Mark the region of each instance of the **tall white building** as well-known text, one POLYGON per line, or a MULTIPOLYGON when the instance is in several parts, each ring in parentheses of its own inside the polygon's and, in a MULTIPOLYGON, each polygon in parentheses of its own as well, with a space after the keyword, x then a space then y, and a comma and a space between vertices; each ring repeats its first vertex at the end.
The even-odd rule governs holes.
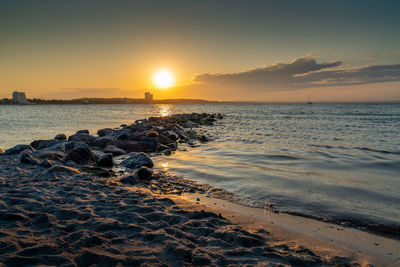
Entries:
POLYGON ((26 97, 25 92, 21 92, 15 91, 12 93, 12 98, 15 103, 22 104, 27 104, 30 102, 28 102, 26 97))

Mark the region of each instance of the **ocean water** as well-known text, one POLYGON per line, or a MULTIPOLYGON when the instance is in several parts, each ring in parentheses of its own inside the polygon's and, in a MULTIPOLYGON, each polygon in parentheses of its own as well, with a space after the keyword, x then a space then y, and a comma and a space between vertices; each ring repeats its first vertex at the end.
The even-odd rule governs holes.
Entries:
POLYGON ((0 147, 7 148, 20 143, 29 143, 33 140, 51 138, 60 133, 70 134, 80 129, 89 129, 93 134, 98 129, 106 127, 116 127, 124 123, 128 124, 145 117, 191 112, 217 112, 226 114, 224 120, 218 121, 215 126, 205 129, 212 137, 209 143, 183 151, 177 151, 172 157, 159 157, 156 161, 159 166, 177 175, 228 190, 244 198, 255 200, 257 204, 272 203, 278 210, 340 221, 363 222, 381 225, 398 224, 400 220, 400 104, 252 104, 211 104, 181 105, 132 105, 0 106, 0 147))

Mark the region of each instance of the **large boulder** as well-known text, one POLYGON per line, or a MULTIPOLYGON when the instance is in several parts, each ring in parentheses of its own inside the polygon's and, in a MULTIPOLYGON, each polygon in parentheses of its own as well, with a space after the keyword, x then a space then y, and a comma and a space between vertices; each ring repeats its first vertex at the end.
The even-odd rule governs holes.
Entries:
POLYGON ((113 165, 113 157, 111 153, 107 154, 106 154, 102 156, 97 160, 96 165, 102 167, 112 167, 113 165))
POLYGON ((73 149, 80 148, 89 148, 89 146, 85 143, 81 142, 69 141, 71 142, 67 142, 63 144, 63 151, 65 152, 69 152, 73 150, 73 149))
POLYGON ((103 149, 103 152, 107 153, 111 153, 113 156, 117 156, 122 155, 127 153, 124 150, 113 145, 109 145, 107 146, 103 149))
POLYGON ((134 137, 133 132, 131 130, 127 129, 120 129, 122 130, 118 130, 114 132, 113 132, 112 136, 116 138, 118 140, 128 141, 132 141, 134 137))
POLYGON ((97 131, 97 135, 100 137, 108 136, 109 135, 113 134, 114 130, 110 128, 104 128, 106 129, 101 129, 97 131))
POLYGON ((41 162, 36 158, 32 156, 31 152, 32 151, 26 150, 22 152, 21 153, 19 156, 19 161, 22 163, 33 165, 40 165, 41 162))
POLYGON ((159 134, 158 137, 160 143, 165 145, 173 142, 173 141, 164 135, 163 134, 159 134))
POLYGON ((11 148, 6 150, 5 153, 5 154, 10 155, 15 155, 20 153, 25 150, 33 151, 35 149, 29 145, 21 144, 22 145, 17 145, 11 148))
POLYGON ((79 148, 74 149, 68 153, 65 159, 66 160, 70 160, 78 164, 86 164, 89 162, 96 162, 96 157, 92 150, 88 148, 83 148, 79 147, 79 148))
POLYGON ((115 137, 109 136, 101 136, 103 137, 98 137, 94 139, 93 145, 102 148, 112 144, 118 141, 117 140, 115 137))
POLYGON ((32 142, 31 142, 30 146, 31 146, 36 149, 39 150, 47 147, 47 146, 51 140, 36 140, 32 142))
POLYGON ((78 134, 79 130, 76 134, 69 136, 68 141, 83 142, 87 144, 92 145, 94 143, 95 137, 86 133, 79 133, 78 134))
POLYGON ((149 168, 152 168, 154 165, 153 161, 149 158, 147 154, 143 153, 133 153, 130 157, 121 162, 121 165, 127 168, 131 169, 135 169, 145 166, 149 168))
POLYGON ((152 152, 157 151, 159 144, 158 138, 156 137, 151 138, 149 137, 144 137, 139 140, 140 143, 144 144, 145 148, 144 152, 152 152))
POLYGON ((62 143, 66 142, 66 140, 62 140, 54 139, 53 140, 49 140, 49 141, 46 146, 46 148, 52 147, 62 143))
POLYGON ((122 149, 126 152, 142 152, 146 150, 146 145, 143 143, 142 143, 135 141, 124 141, 118 140, 114 145, 119 148, 122 149))
POLYGON ((75 133, 78 134, 83 134, 81 133, 85 134, 89 134, 89 130, 85 130, 87 129, 83 130, 79 130, 75 133))

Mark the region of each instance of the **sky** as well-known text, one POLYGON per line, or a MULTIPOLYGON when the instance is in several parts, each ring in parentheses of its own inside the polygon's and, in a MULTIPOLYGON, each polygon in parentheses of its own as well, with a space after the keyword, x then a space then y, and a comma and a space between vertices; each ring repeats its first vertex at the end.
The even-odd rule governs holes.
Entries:
POLYGON ((9 98, 13 90, 25 91, 28 98, 67 99, 86 97, 123 97, 142 98, 145 91, 153 92, 155 99, 178 98, 196 98, 224 101, 304 101, 309 97, 314 101, 400 101, 400 1, 339 0, 333 1, 267 1, 247 0, 158 1, 86 0, 50 1, 0 0, 0 98, 9 98), (167 69, 175 75, 175 86, 165 89, 156 88, 151 76, 159 69, 167 69))

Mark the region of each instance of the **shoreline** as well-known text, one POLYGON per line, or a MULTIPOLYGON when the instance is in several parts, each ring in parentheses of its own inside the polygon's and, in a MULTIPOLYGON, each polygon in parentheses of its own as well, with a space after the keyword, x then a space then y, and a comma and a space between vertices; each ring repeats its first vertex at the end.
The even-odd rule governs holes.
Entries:
MULTIPOLYGON (((356 237, 362 236, 371 242, 373 234, 345 227, 332 226, 326 223, 301 217, 271 212, 267 218, 260 215, 260 209, 248 208, 219 199, 209 199, 204 195, 192 194, 179 197, 172 194, 161 194, 162 202, 152 203, 160 197, 141 187, 153 179, 152 162, 142 151, 154 156, 162 154, 171 155, 181 141, 191 146, 207 141, 208 136, 198 136, 193 129, 200 125, 210 125, 224 116, 216 114, 183 114, 175 117, 183 127, 171 123, 168 118, 152 118, 141 120, 130 126, 124 125, 117 129, 100 129, 96 138, 85 131, 79 131, 66 140, 65 136, 49 140, 37 140, 26 146, 15 147, 5 151, 5 155, 0 154, 2 169, 0 173, 0 184, 3 192, 0 196, 0 206, 3 212, 1 223, 5 226, 0 235, 0 255, 6 258, 6 263, 31 263, 36 261, 29 250, 43 252, 40 262, 52 262, 56 259, 48 259, 49 255, 58 254, 56 261, 86 264, 93 257, 98 260, 131 264, 126 258, 132 251, 121 257, 114 256, 113 239, 119 230, 129 227, 120 238, 125 239, 140 226, 140 232, 152 232, 149 240, 140 234, 133 247, 159 239, 153 246, 153 251, 141 263, 158 264, 165 260, 171 264, 202 262, 206 264, 225 265, 207 256, 216 245, 226 251, 218 257, 239 264, 250 264, 260 261, 271 263, 321 265, 347 264, 357 262, 361 263, 388 264, 397 263, 400 257, 393 248, 398 248, 399 241, 376 236, 376 240, 392 254, 386 257, 383 252, 374 255, 370 242, 367 248, 358 246, 356 237), (200 210, 191 215, 186 214, 178 219, 189 222, 173 229, 174 233, 185 228, 192 237, 185 241, 187 246, 182 250, 193 249, 193 234, 208 239, 210 233, 214 233, 212 245, 205 241, 203 250, 196 257, 182 258, 175 254, 173 259, 165 255, 181 249, 175 244, 166 246, 172 233, 158 233, 163 227, 171 226, 169 218, 175 214, 174 210, 190 205, 201 206, 206 212, 200 210), (56 240, 49 246, 43 245, 40 249, 34 244, 21 245, 22 240, 39 238, 59 233, 61 240, 56 240), (126 191, 133 192, 135 198, 141 199, 138 209, 130 210, 128 203, 121 204, 125 199, 118 194, 129 195, 126 191), (232 223, 237 223, 240 229, 248 227, 249 218, 253 218, 256 224, 264 226, 253 233, 251 227, 247 230, 232 230, 232 223), (111 228, 116 227, 110 238, 101 234, 108 226, 108 216, 114 217, 111 228), (350 248, 343 249, 343 236, 335 237, 336 232, 353 234, 353 239, 345 244, 350 248), (109 207, 103 207, 101 203, 115 204, 124 211, 117 214, 109 207), (58 242, 66 242, 73 252, 66 256, 58 242), (326 229, 316 235, 311 228, 303 228, 300 224, 326 229), (44 185, 56 189, 61 185, 64 191, 48 192, 44 185), (68 210, 59 208, 64 204, 69 205, 73 212, 65 216, 68 210), (66 239, 72 232, 79 237, 73 242, 66 239), (231 251, 226 244, 227 235, 235 248, 231 251), (80 254, 75 250, 87 247, 91 248, 80 254), (298 236, 297 242, 290 238, 289 232, 298 236), (333 247, 327 241, 328 237, 335 238, 333 247), (89 199, 100 197, 100 205, 89 199), (132 216, 132 222, 125 222, 125 216, 132 216), (368 255, 362 258, 356 250, 368 255), (113 190, 113 196, 108 195, 107 189, 113 190), (192 221, 206 218, 206 222, 192 221), (89 239, 92 234, 96 236, 96 240, 89 239), (235 253, 243 254, 239 260, 235 253), (169 127, 157 126, 158 122, 169 127), (140 134, 135 137, 129 131, 140 134), (52 209, 46 209, 50 201, 52 209), (218 224, 228 228, 219 229, 218 224), (98 229, 96 225, 106 223, 102 226, 98 229), (278 243, 268 242, 272 238, 278 243), (163 207, 173 207, 166 211, 163 207), (147 205, 147 200, 154 205, 147 205), (310 246, 311 251, 303 246, 310 246), (78 192, 74 192, 76 184, 78 192), (284 223, 283 227, 275 227, 284 223), (223 203, 218 206, 213 203, 223 203), (305 237, 315 235, 310 239, 305 237)), ((180 233, 177 238, 181 241, 186 234, 180 233)))

